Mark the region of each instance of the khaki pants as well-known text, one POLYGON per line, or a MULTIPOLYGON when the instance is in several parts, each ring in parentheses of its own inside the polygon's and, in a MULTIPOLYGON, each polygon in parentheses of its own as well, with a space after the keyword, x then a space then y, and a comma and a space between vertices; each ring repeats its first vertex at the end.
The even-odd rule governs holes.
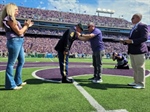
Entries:
POLYGON ((134 82, 141 85, 145 87, 145 61, 144 57, 145 55, 144 54, 134 55, 130 54, 131 65, 133 69, 134 73, 133 75, 134 79, 134 82))

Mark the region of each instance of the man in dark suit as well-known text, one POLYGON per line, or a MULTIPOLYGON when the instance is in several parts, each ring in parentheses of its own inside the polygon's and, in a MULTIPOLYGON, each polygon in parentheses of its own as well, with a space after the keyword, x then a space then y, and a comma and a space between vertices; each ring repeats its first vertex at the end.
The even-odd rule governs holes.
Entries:
POLYGON ((73 81, 67 77, 68 75, 68 64, 69 52, 72 45, 74 41, 74 40, 78 39, 77 36, 76 32, 80 32, 80 34, 83 30, 83 27, 81 23, 77 24, 77 25, 66 30, 63 35, 61 39, 60 39, 55 47, 55 49, 58 53, 59 62, 60 70, 62 77, 62 83, 72 83, 73 81))
POLYGON ((128 54, 130 55, 131 65, 133 69, 134 73, 133 75, 134 79, 134 82, 127 85, 132 86, 134 87, 132 88, 138 89, 145 88, 145 53, 149 52, 148 51, 147 47, 146 42, 148 38, 148 26, 145 24, 141 23, 142 15, 139 13, 137 13, 133 15, 131 20, 134 26, 131 31, 130 34, 129 39, 123 41, 123 43, 128 45, 128 54))

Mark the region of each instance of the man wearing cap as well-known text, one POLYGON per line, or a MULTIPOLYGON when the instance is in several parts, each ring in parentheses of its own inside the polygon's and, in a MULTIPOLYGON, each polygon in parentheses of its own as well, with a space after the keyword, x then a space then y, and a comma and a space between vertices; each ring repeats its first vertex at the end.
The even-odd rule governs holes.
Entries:
POLYGON ((89 34, 82 34, 79 32, 77 32, 78 36, 79 39, 85 41, 89 40, 89 42, 90 42, 93 53, 92 56, 93 62, 94 72, 93 76, 94 75, 93 77, 88 80, 90 80, 94 83, 98 83, 102 82, 102 57, 104 54, 104 44, 102 36, 102 33, 100 29, 96 28, 94 23, 93 22, 89 22, 91 23, 88 23, 88 28, 89 34))
POLYGON ((117 65, 116 63, 115 68, 120 69, 129 69, 128 62, 127 58, 121 53, 114 52, 113 51, 112 56, 113 61, 117 60, 117 65))
POLYGON ((83 27, 81 23, 80 23, 75 26, 66 30, 61 38, 58 42, 56 46, 55 45, 55 49, 58 53, 59 62, 61 77, 62 75, 62 83, 71 83, 74 81, 70 79, 68 79, 67 75, 68 77, 68 65, 69 51, 74 41, 74 40, 78 39, 77 36, 76 32, 80 32, 80 34, 83 30, 83 27))
POLYGON ((145 53, 149 52, 148 51, 147 47, 146 42, 148 38, 148 26, 145 24, 141 23, 142 15, 139 13, 137 13, 132 16, 131 20, 134 26, 131 31, 130 34, 129 39, 122 41, 123 43, 128 45, 128 54, 130 55, 131 65, 133 69, 134 73, 133 75, 134 79, 134 82, 132 83, 127 84, 130 86, 131 86, 136 89, 140 89, 145 88, 145 57, 144 59, 145 53))

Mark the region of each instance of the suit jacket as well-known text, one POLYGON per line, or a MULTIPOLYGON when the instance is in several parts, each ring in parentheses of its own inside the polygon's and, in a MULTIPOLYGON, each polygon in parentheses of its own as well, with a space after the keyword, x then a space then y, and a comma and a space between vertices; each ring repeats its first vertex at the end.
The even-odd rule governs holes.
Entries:
POLYGON ((62 51, 60 52, 66 51, 67 53, 70 49, 72 45, 73 41, 77 39, 76 32, 75 28, 73 27, 74 28, 67 29, 64 33, 60 40, 58 42, 56 46, 55 47, 56 52, 57 51, 62 51))
POLYGON ((146 42, 148 38, 148 26, 146 24, 140 23, 139 23, 132 32, 132 33, 129 38, 129 39, 133 40, 133 44, 128 44, 128 54, 143 54, 147 52, 148 52, 148 51, 147 47, 146 42))

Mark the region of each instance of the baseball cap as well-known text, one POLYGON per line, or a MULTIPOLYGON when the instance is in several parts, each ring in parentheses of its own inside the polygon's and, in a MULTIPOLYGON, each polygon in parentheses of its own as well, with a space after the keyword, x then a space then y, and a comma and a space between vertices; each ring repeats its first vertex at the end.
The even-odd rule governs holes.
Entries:
POLYGON ((80 23, 78 23, 77 25, 83 32, 83 25, 80 23))

